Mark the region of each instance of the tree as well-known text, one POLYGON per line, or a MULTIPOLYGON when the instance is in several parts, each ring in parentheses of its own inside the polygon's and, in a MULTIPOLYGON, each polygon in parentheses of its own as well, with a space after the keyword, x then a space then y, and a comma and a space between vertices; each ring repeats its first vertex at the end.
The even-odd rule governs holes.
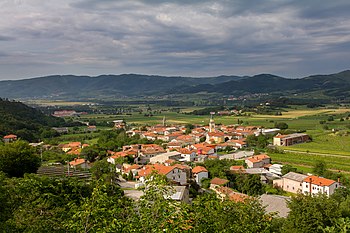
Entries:
POLYGON ((282 175, 284 175, 290 172, 297 172, 297 168, 294 167, 288 164, 287 164, 283 165, 283 166, 281 170, 282 175))
POLYGON ((92 146, 84 147, 81 152, 81 156, 88 160, 89 162, 93 162, 98 157, 100 152, 97 146, 93 145, 92 146))
POLYGON ((285 223, 284 230, 286 232, 299 232, 304 233, 323 232, 323 229, 327 226, 331 226, 335 220, 341 216, 338 206, 335 200, 332 199, 323 194, 314 196, 300 194, 296 196, 293 196, 291 200, 288 204, 290 211, 285 223))
POLYGON ((320 176, 324 176, 327 171, 327 167, 325 162, 323 161, 316 161, 313 168, 313 172, 318 175, 320 176))
POLYGON ((288 127, 289 127, 287 123, 283 122, 275 122, 275 127, 280 129, 283 130, 288 129, 288 127))
POLYGON ((101 159, 103 160, 96 161, 90 170, 92 172, 92 176, 97 180, 109 175, 110 173, 114 173, 116 172, 112 170, 112 167, 110 163, 106 161, 108 160, 106 159, 101 159))
POLYGON ((40 163, 40 158, 38 154, 35 150, 35 148, 31 147, 28 143, 20 140, 1 146, 0 147, 0 171, 2 171, 6 174, 11 177, 22 177, 26 173, 35 173, 40 166, 41 162, 40 163))

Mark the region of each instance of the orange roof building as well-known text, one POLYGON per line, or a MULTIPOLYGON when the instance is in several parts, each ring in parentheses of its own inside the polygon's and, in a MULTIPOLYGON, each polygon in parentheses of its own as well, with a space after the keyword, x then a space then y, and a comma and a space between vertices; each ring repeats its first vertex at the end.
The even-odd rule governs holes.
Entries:
POLYGON ((260 168, 267 164, 269 164, 271 163, 271 159, 268 155, 264 154, 259 154, 261 155, 256 155, 248 158, 245 160, 245 164, 246 162, 248 168, 260 168))
POLYGON ((183 185, 187 184, 187 175, 185 171, 177 166, 166 166, 162 164, 155 164, 151 165, 146 165, 140 169, 138 171, 138 175, 141 182, 144 183, 146 180, 147 176, 151 175, 154 172, 158 174, 165 175, 169 181, 171 181, 183 185))
POLYGON ((319 193, 328 195, 329 196, 333 194, 336 189, 340 187, 340 184, 336 181, 313 175, 305 178, 302 183, 302 192, 305 194, 319 194, 319 193))
POLYGON ((6 143, 11 142, 17 140, 17 135, 11 134, 9 135, 7 135, 3 137, 4 142, 6 143))

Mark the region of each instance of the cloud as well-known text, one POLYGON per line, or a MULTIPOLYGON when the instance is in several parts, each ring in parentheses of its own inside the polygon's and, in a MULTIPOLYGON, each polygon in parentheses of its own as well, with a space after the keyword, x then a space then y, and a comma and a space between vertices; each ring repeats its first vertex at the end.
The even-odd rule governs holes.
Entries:
POLYGON ((326 2, 318 0, 293 1, 289 0, 231 0, 212 1, 208 0, 187 0, 173 1, 145 0, 132 1, 122 0, 118 1, 106 0, 63 0, 59 1, 21 0, 5 0, 0 3, 0 13, 5 20, 0 21, 0 33, 1 53, 7 56, 0 56, 1 68, 12 79, 45 74, 74 72, 74 74, 133 73, 159 74, 166 75, 205 76, 227 74, 250 75, 261 73, 273 73, 293 77, 298 77, 315 73, 330 73, 349 68, 345 61, 349 60, 350 38, 350 3, 345 0, 326 2), (13 70, 17 66, 21 66, 21 72, 13 70))

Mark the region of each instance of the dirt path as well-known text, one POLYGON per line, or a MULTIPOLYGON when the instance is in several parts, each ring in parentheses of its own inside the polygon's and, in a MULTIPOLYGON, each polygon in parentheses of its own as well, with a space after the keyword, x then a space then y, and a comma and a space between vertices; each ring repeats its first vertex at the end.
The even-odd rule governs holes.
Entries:
POLYGON ((283 150, 286 152, 300 154, 308 154, 313 155, 328 156, 333 157, 346 158, 350 158, 350 156, 345 155, 331 154, 320 153, 314 152, 299 151, 295 150, 283 150))

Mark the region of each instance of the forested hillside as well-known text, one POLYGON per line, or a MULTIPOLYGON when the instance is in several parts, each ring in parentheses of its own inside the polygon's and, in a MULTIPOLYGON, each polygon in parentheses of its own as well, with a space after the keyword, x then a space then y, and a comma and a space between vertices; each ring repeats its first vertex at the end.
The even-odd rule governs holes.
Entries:
POLYGON ((324 75, 317 75, 296 79, 291 79, 269 74, 261 74, 249 77, 247 76, 222 76, 206 78, 172 77, 131 74, 115 75, 103 75, 95 77, 86 76, 60 75, 13 81, 0 81, 0 96, 10 98, 33 98, 54 99, 77 100, 129 97, 159 96, 173 94, 190 94, 203 92, 216 93, 223 95, 241 95, 257 93, 271 93, 291 95, 300 93, 317 92, 329 99, 347 99, 350 93, 350 71, 344 71, 336 74, 324 75))
POLYGON ((43 113, 20 102, 5 100, 0 98, 0 135, 1 137, 8 134, 15 134, 22 139, 30 141, 34 141, 40 138, 40 134, 54 126, 59 126, 64 124, 64 120, 62 119, 44 115, 43 113))

